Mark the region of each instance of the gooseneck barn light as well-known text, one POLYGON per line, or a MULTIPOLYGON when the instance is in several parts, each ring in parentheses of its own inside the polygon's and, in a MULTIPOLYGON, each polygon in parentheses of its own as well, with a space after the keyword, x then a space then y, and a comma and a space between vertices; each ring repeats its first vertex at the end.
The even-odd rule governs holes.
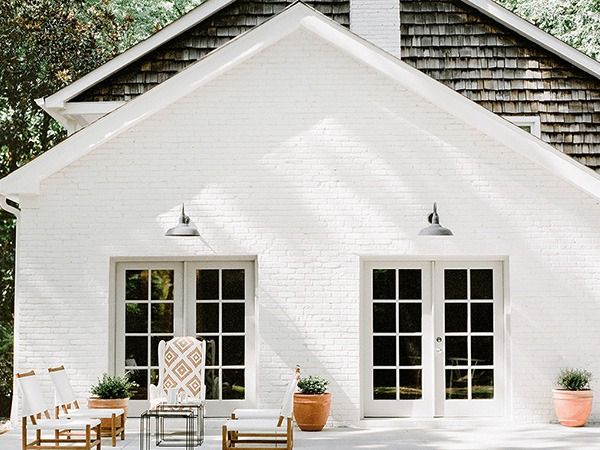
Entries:
POLYGON ((180 215, 178 224, 174 227, 168 230, 165 234, 165 236, 176 237, 189 237, 200 236, 200 234, 196 227, 192 224, 190 224, 190 219, 185 213, 184 205, 182 205, 181 215, 180 215))
POLYGON ((437 205, 435 202, 433 205, 433 212, 428 216, 428 220, 431 225, 424 228, 419 232, 419 235, 424 236, 452 236, 453 234, 451 230, 440 225, 439 221, 439 217, 437 213, 437 205))

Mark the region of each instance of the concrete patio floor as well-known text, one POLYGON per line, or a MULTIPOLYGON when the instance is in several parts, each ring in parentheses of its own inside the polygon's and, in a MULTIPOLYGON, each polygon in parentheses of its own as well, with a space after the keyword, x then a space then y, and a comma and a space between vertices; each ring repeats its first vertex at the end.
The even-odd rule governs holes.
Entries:
MULTIPOLYGON (((600 425, 593 425, 582 428, 568 428, 553 424, 518 425, 488 420, 461 420, 435 419, 421 420, 396 419, 384 420, 362 421, 359 427, 331 428, 319 433, 306 433, 296 430, 294 449, 350 450, 355 449, 487 449, 568 449, 573 450, 600 449, 600 425)), ((217 450, 221 449, 219 430, 223 420, 207 419, 205 443, 198 449, 217 450)), ((128 435, 126 441, 119 441, 116 449, 139 450, 138 429, 138 419, 129 419, 128 424, 128 435)), ((19 429, 15 429, 0 437, 0 450, 17 450, 21 448, 19 429)), ((109 439, 103 439, 103 449, 112 449, 109 439)))

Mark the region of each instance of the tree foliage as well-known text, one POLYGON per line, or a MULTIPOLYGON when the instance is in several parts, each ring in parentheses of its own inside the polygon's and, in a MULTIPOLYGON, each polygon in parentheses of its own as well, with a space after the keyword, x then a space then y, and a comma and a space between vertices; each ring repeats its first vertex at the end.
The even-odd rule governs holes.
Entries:
MULTIPOLYGON (((150 0, 135 2, 128 0, 4 0, 0 2, 0 179, 58 143, 67 136, 61 126, 36 105, 35 99, 50 95, 168 23, 198 4, 201 0, 180 0, 176 1, 150 0)), ((12 331, 14 288, 14 255, 15 241, 14 218, 4 211, 0 212, 0 417, 8 415, 7 407, 10 403, 12 364, 12 331)))
POLYGON ((600 61, 600 0, 496 0, 497 2, 558 38, 596 59, 600 61))

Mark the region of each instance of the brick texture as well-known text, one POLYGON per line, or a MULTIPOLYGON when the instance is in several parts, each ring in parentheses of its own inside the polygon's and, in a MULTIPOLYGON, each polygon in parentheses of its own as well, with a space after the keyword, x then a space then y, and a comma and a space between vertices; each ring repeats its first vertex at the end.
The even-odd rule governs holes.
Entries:
MULTIPOLYGON (((331 380, 334 423, 354 423, 360 419, 360 347, 361 257, 453 256, 508 255, 510 371, 509 412, 518 421, 547 421, 553 417, 550 396, 553 379, 561 366, 583 366, 600 374, 597 344, 600 340, 600 242, 598 201, 414 94, 304 32, 297 32, 122 134, 43 182, 39 196, 22 198, 22 218, 19 228, 18 290, 16 346, 18 371, 64 363, 71 371, 76 390, 83 398, 89 385, 109 366, 109 281, 111 257, 168 257, 257 255, 258 397, 261 406, 278 407, 282 383, 295 363, 302 365, 305 374, 319 374, 331 380), (173 223, 183 200, 203 239, 169 239, 163 234, 173 223), (455 231, 452 239, 417 238, 434 199, 439 204, 443 224, 455 231)), ((594 404, 594 419, 600 419, 599 404, 594 404)), ((44 381, 50 399, 49 380, 44 381)))

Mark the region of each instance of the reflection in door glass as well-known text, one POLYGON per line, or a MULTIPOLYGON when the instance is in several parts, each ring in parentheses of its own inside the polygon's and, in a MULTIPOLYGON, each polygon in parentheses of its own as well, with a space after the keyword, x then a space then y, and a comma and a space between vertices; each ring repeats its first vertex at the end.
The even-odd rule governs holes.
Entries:
POLYGON ((399 392, 399 398, 402 400, 414 400, 422 398, 422 369, 399 369, 399 383, 400 387, 399 392))
POLYGON ((467 369, 446 369, 446 399, 468 399, 468 373, 467 369))
POLYGON ((491 369, 473 369, 472 372, 472 399, 492 399, 494 396, 494 371, 491 369))
POLYGON ((376 400, 396 400, 397 391, 396 386, 397 382, 396 377, 396 369, 375 369, 373 372, 373 398, 376 400))

